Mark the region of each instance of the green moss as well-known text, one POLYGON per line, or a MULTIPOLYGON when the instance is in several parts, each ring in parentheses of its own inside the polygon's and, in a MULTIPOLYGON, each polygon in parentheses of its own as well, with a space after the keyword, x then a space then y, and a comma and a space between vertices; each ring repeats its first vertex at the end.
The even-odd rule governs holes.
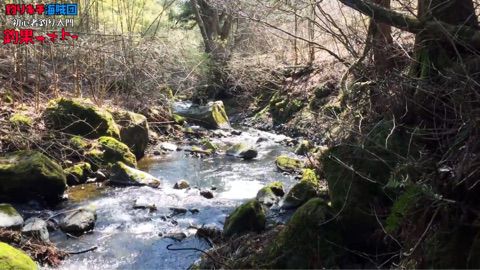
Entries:
POLYGON ((203 138, 201 142, 203 147, 208 150, 210 150, 214 152, 218 150, 218 146, 210 141, 208 138, 203 138))
POLYGON ((126 165, 122 162, 117 162, 112 168, 112 175, 110 179, 111 182, 116 184, 123 185, 139 185, 143 186, 144 185, 156 188, 160 186, 160 180, 149 174, 126 165))
POLYGON ((339 226, 334 221, 326 222, 332 215, 332 211, 329 207, 326 202, 319 198, 315 198, 310 200, 297 210, 287 224, 285 228, 277 237, 268 248, 270 250, 267 260, 267 268, 296 269, 327 268, 335 268, 338 264, 337 259, 341 256, 342 252, 341 248, 342 244, 341 234, 338 230, 339 226))
POLYGON ((91 145, 90 141, 89 141, 84 138, 80 136, 73 136, 69 141, 69 143, 73 149, 74 149, 78 151, 86 151, 91 145))
POLYGON ((18 201, 28 201, 32 199, 31 196, 41 197, 50 202, 55 202, 59 200, 66 187, 66 178, 61 166, 41 153, 34 151, 19 151, 0 157, 0 199, 6 199, 18 201))
POLYGON ((0 269, 5 270, 33 270, 38 269, 37 265, 26 253, 7 244, 0 241, 0 269))
POLYGON ((285 96, 283 96, 278 92, 273 95, 269 103, 268 107, 272 116, 275 125, 281 124, 287 122, 293 115, 301 110, 305 106, 304 101, 297 99, 291 99, 285 96))
POLYGON ((111 166, 117 162, 120 161, 128 165, 129 166, 136 167, 136 159, 135 155, 131 152, 128 146, 117 140, 115 138, 103 136, 99 138, 95 145, 93 149, 86 153, 86 157, 91 161, 99 166, 111 166))
POLYGON ((302 181, 309 182, 316 186, 318 185, 319 181, 315 171, 311 169, 303 169, 302 174, 301 182, 302 181))
POLYGON ((13 96, 9 93, 3 93, 1 96, 2 101, 7 104, 12 104, 14 101, 13 96))
POLYGON ((116 138, 120 138, 120 132, 110 113, 93 105, 88 100, 80 99, 69 99, 61 98, 50 101, 45 113, 45 117, 47 122, 51 127, 73 135, 80 135, 89 138, 97 138, 101 136, 110 136, 116 138))
POLYGON ((276 196, 283 196, 284 194, 284 186, 282 182, 278 181, 274 181, 266 185, 264 188, 270 189, 276 196))
POLYGON ((224 236, 231 236, 240 234, 252 231, 259 232, 265 229, 265 225, 266 221, 265 212, 262 206, 258 201, 254 200, 250 200, 237 208, 227 218, 224 225, 224 236))
POLYGON ((86 182, 89 174, 93 171, 90 164, 85 162, 82 162, 75 165, 64 170, 64 174, 65 173, 67 177, 67 181, 68 185, 77 185, 86 182))
POLYGON ((293 186, 286 196, 282 207, 286 209, 293 209, 298 207, 302 205, 309 200, 317 196, 318 194, 318 184, 310 181, 301 181, 293 186))
POLYGON ((173 121, 178 124, 181 125, 183 125, 185 123, 186 119, 186 118, 181 116, 177 114, 172 114, 173 121))
POLYGON ((17 216, 19 215, 15 208, 14 208, 9 204, 2 204, 4 203, 0 204, 0 213, 2 213, 11 216, 17 216))
POLYGON ((301 170, 304 166, 304 162, 300 160, 284 155, 282 155, 278 157, 277 156, 276 163, 277 166, 280 170, 288 172, 292 172, 301 170))
POLYGON ((416 204, 423 194, 422 188, 416 185, 412 185, 407 188, 404 193, 399 196, 395 202, 386 221, 386 226, 385 228, 388 233, 394 233, 399 229, 403 222, 405 218, 407 218, 408 214, 410 210, 415 208, 416 204))
POLYGON ((229 120, 224 107, 222 103, 215 102, 212 107, 212 114, 213 118, 219 127, 222 127, 226 125, 229 125, 229 120))
POLYGON ((32 118, 22 113, 15 113, 9 118, 9 122, 13 125, 19 127, 28 127, 32 126, 33 122, 32 118))

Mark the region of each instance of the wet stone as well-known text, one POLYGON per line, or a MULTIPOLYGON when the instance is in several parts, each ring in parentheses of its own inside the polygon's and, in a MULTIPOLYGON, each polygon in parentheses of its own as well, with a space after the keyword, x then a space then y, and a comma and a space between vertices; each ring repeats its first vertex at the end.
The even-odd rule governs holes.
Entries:
POLYGON ((214 197, 213 192, 212 192, 208 190, 202 190, 201 192, 200 190, 200 195, 207 199, 213 199, 214 197))

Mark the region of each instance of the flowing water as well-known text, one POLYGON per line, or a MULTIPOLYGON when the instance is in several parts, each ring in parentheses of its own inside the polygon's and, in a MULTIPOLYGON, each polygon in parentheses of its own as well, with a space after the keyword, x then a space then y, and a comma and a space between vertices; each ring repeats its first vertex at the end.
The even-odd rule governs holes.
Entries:
POLYGON ((235 207, 250 198, 254 198, 258 190, 268 182, 283 181, 287 190, 294 183, 293 176, 285 175, 277 171, 274 163, 276 156, 292 151, 277 143, 286 137, 251 129, 245 131, 240 135, 217 139, 223 143, 246 142, 256 145, 259 155, 255 160, 247 161, 223 155, 201 158, 191 156, 182 151, 171 152, 162 157, 141 162, 138 167, 162 179, 162 188, 134 187, 120 188, 108 187, 94 192, 88 199, 78 202, 71 200, 63 206, 63 211, 80 206, 92 206, 96 208, 98 217, 94 231, 77 239, 68 237, 60 232, 52 233, 51 240, 65 250, 75 251, 97 246, 97 251, 72 256, 63 262, 59 269, 179 269, 186 269, 202 255, 197 251, 169 251, 166 246, 174 243, 173 248, 189 248, 208 249, 208 243, 193 236, 195 232, 190 226, 198 227, 204 225, 222 228, 224 220, 235 207), (158 210, 153 212, 145 209, 133 209, 134 201, 139 199, 154 203, 158 210), (171 207, 176 207, 200 210, 195 214, 189 213, 171 218, 165 218, 172 213, 171 207), (188 237, 181 243, 158 235, 173 232, 185 232, 188 237), (189 190, 173 190, 174 183, 181 179, 187 179, 193 188, 189 190), (214 199, 207 200, 199 194, 199 189, 210 189, 216 187, 214 199), (263 138, 262 142, 257 143, 257 138, 263 138))

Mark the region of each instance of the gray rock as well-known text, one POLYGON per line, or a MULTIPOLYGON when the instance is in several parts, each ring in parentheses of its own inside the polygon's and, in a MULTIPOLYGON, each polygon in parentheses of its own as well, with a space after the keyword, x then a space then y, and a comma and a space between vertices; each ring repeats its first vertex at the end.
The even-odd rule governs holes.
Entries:
POLYGON ((49 234, 47 226, 47 222, 39 218, 29 218, 31 219, 26 220, 24 225, 22 229, 22 234, 29 237, 33 237, 37 239, 46 242, 50 241, 49 240, 49 234))
POLYGON ((19 228, 22 226, 23 222, 23 218, 17 211, 14 207, 9 204, 0 204, 0 228, 19 228))
POLYGON ((133 207, 135 209, 147 209, 151 211, 156 211, 157 209, 156 204, 152 202, 147 199, 143 198, 142 198, 135 200, 133 207))
POLYGON ((149 186, 155 188, 160 187, 160 180, 157 178, 147 173, 134 168, 128 166, 121 162, 117 162, 112 169, 112 175, 110 180, 113 184, 129 186, 149 186))
POLYGON ((96 211, 84 208, 80 208, 75 210, 71 213, 64 217, 60 225, 61 230, 65 232, 65 233, 69 233, 73 235, 80 235, 93 229, 97 218, 96 211))
POLYGON ((168 142, 164 142, 160 144, 160 148, 167 151, 175 151, 179 148, 176 145, 168 142))
POLYGON ((246 160, 255 158, 258 154, 258 151, 251 146, 248 145, 243 143, 238 143, 229 148, 226 152, 227 155, 236 157, 246 159, 246 160))
POLYGON ((207 105, 203 106, 195 104, 192 105, 188 108, 179 108, 175 113, 186 118, 192 122, 203 126, 208 128, 217 129, 217 128, 224 129, 229 129, 230 125, 228 117, 226 114, 223 102, 221 101, 217 101, 213 102, 209 102, 207 105))
POLYGON ((181 232, 174 232, 172 233, 168 233, 162 236, 165 238, 169 238, 179 242, 184 240, 188 236, 185 233, 181 232))

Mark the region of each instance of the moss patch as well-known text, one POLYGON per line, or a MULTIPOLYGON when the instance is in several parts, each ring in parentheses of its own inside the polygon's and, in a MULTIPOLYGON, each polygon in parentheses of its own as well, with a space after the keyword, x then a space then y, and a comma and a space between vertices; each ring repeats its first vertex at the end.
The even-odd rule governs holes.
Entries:
POLYGON ((95 144, 93 149, 86 153, 87 159, 94 163, 98 166, 111 166, 117 162, 120 161, 128 165, 129 166, 136 167, 137 164, 135 155, 131 152, 128 146, 111 137, 104 137, 99 138, 95 144))
POLYGON ((70 185, 76 185, 81 184, 86 182, 88 177, 92 172, 90 163, 82 162, 75 165, 64 170, 64 172, 67 178, 67 184, 70 185))
POLYGON ((148 145, 149 139, 149 128, 146 116, 128 111, 117 111, 112 114, 116 122, 120 127, 120 135, 121 141, 127 145, 135 155, 138 159, 144 156, 145 151, 148 145))
POLYGON ((290 172, 300 171, 304 166, 304 162, 298 159, 292 158, 288 156, 284 155, 282 155, 276 158, 276 165, 279 169, 283 171, 290 172))
POLYGON ((22 251, 0 241, 0 269, 5 270, 34 270, 38 269, 37 265, 29 256, 22 251))
POLYGON ((9 118, 9 122, 14 126, 21 127, 28 127, 32 126, 33 122, 33 119, 26 115, 22 113, 15 113, 9 118))

